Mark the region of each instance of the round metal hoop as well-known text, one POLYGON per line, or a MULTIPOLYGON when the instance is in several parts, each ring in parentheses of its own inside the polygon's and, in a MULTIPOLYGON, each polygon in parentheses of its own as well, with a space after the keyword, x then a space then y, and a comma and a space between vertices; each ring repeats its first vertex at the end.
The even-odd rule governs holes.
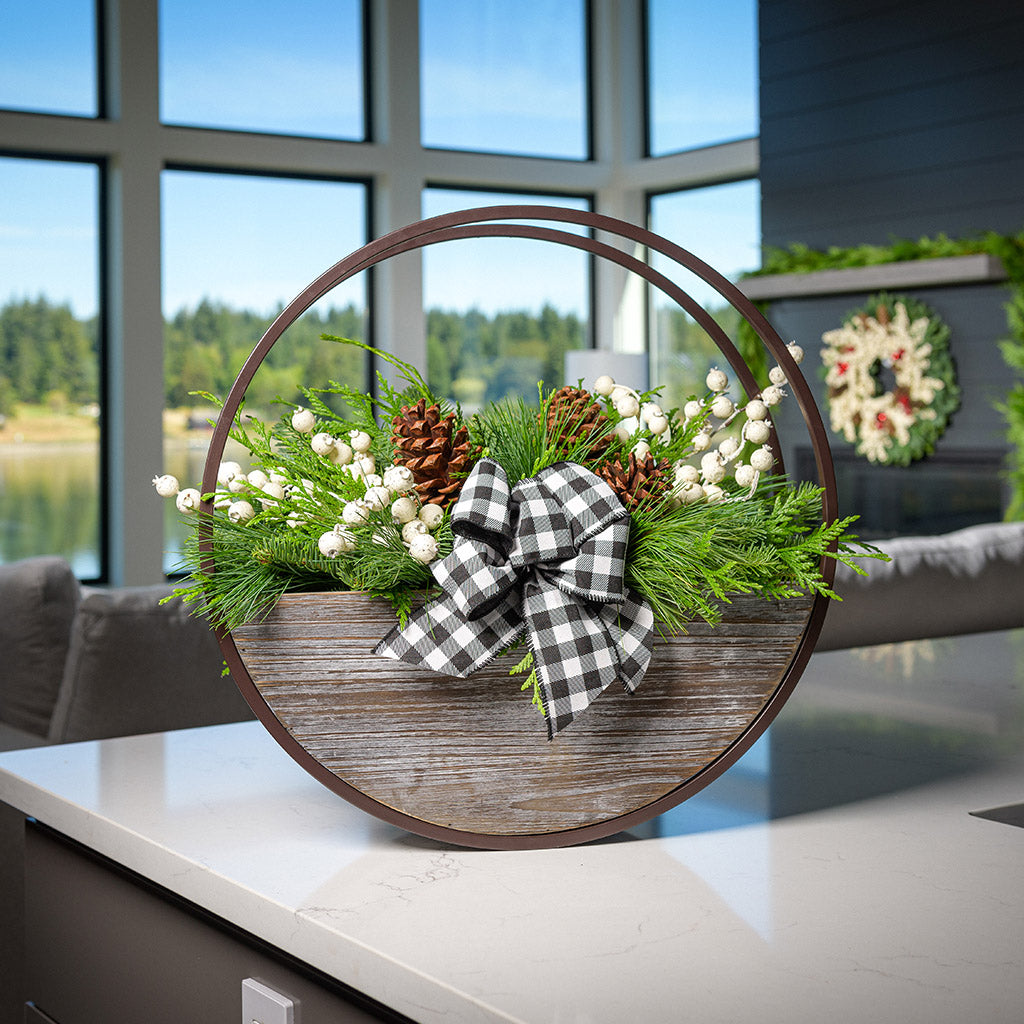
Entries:
MULTIPOLYGON (((230 428, 253 376, 283 332, 316 301, 347 279, 399 254, 450 240, 486 237, 528 238, 576 248, 610 261, 634 273, 678 303, 712 338, 749 395, 759 389, 740 354, 717 322, 683 289, 637 257, 597 238, 520 221, 560 222, 598 231, 645 246, 701 278, 741 314, 785 372, 811 438, 822 492, 823 518, 831 523, 838 513, 834 471, 825 428, 809 388, 783 341, 752 302, 733 284, 692 253, 647 230, 605 215, 546 206, 520 205, 470 209, 424 220, 380 237, 350 254, 307 286, 275 319, 242 367, 226 399, 213 434, 203 475, 203 494, 213 491, 230 428)), ((785 702, 806 665, 823 624, 828 600, 817 594, 797 649, 777 688, 747 726, 720 756, 668 793, 634 811, 589 825, 552 832, 494 836, 429 823, 376 801, 329 770, 289 734, 257 690, 229 632, 219 636, 222 650, 239 688, 261 722, 288 753, 321 783, 368 812, 413 832, 436 839, 485 848, 534 848, 568 845, 610 835, 662 813, 704 787, 734 763, 763 732, 785 702)), ((828 585, 834 580, 834 560, 822 559, 822 573, 828 585)))

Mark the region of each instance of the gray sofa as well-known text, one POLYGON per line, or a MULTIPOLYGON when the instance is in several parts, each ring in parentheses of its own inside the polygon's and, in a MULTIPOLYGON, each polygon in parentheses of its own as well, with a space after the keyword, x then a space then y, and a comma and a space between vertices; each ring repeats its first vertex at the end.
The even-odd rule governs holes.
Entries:
POLYGON ((982 524, 939 536, 905 537, 879 542, 879 546, 893 559, 888 563, 864 561, 869 576, 862 578, 840 564, 837 570, 835 590, 844 600, 831 603, 816 649, 827 650, 1024 627, 1024 522, 982 524))
POLYGON ((81 587, 65 560, 39 556, 0 567, 0 750, 160 731, 241 720, 252 715, 230 678, 223 675, 220 648, 204 621, 188 614, 179 599, 160 604, 172 589, 166 585, 104 589, 81 587))
MULTIPOLYGON (((0 749, 127 735, 235 721, 252 716, 231 680, 223 675, 220 650, 205 622, 188 614, 178 599, 161 605, 170 587, 81 588, 65 561, 44 556, 0 567, 0 749)), ((893 557, 890 563, 868 562, 869 576, 861 577, 840 565, 835 588, 845 600, 831 603, 816 649, 829 650, 1024 626, 1024 523, 998 523, 974 527, 943 536, 898 538, 880 545, 893 557)))

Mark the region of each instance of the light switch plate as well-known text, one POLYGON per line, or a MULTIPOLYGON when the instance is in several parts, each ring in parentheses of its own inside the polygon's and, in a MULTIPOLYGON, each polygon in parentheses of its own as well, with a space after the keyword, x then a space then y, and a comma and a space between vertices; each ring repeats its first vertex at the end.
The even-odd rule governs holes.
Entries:
POLYGON ((252 978, 247 978, 242 981, 242 1024, 299 1024, 295 1014, 296 1004, 291 998, 252 978))

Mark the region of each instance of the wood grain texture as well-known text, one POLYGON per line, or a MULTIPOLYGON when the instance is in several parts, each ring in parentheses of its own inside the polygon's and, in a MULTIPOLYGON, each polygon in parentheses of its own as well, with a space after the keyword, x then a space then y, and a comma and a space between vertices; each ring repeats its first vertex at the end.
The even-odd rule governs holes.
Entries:
POLYGON ((693 622, 690 632, 659 641, 645 679, 634 696, 610 687, 575 723, 549 742, 543 720, 509 672, 516 659, 505 656, 468 679, 446 677, 373 656, 372 649, 395 623, 390 606, 356 593, 287 594, 265 621, 233 631, 234 644, 258 692, 287 732, 320 764, 376 802, 428 823, 471 832, 498 835, 546 833, 587 826, 637 810, 679 787, 719 757, 746 731, 783 679, 809 619, 811 599, 779 602, 737 597, 725 610, 724 621, 712 631, 704 622, 693 622))

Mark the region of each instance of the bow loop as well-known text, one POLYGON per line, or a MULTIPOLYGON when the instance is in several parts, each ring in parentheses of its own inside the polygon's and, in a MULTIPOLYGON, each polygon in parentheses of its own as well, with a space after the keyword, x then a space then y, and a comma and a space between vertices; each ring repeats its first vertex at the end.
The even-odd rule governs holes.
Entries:
POLYGON ((569 519, 548 490, 534 477, 519 482, 513 490, 512 498, 518 505, 518 520, 515 527, 515 541, 509 556, 509 562, 517 568, 540 563, 558 563, 575 554, 574 538, 569 519))
POLYGON ((471 471, 452 514, 453 551, 430 568, 445 596, 410 615, 405 627, 392 630, 375 649, 378 654, 462 677, 470 675, 527 630, 535 661, 550 737, 569 724, 616 678, 631 693, 645 674, 653 646, 653 615, 648 605, 624 584, 629 525, 628 513, 607 483, 580 465, 560 462, 510 488, 503 468, 491 459, 482 459, 471 471))
POLYGON ((503 548, 509 543, 513 528, 512 519, 513 507, 507 476, 502 466, 493 460, 483 459, 476 464, 468 475, 451 516, 453 534, 481 538, 503 548))

